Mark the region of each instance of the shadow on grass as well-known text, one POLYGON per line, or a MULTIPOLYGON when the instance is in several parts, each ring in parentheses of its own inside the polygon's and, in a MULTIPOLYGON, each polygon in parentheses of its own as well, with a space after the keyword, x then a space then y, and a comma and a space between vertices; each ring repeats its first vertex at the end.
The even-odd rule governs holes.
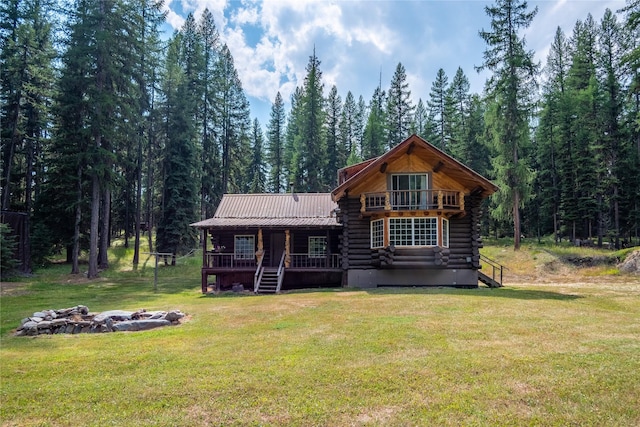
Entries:
MULTIPOLYGON (((281 291, 283 295, 322 293, 363 292, 372 295, 448 295, 478 297, 486 297, 505 298, 525 300, 564 300, 569 301, 584 298, 583 296, 556 292, 535 290, 517 289, 505 287, 501 288, 487 288, 483 287, 468 289, 441 287, 399 287, 359 288, 344 288, 338 287, 293 289, 281 291)), ((224 297, 228 298, 239 297, 254 296, 254 293, 237 293, 229 291, 225 291, 215 294, 201 294, 200 298, 219 298, 224 297)), ((277 298, 279 295, 261 294, 258 296, 272 296, 277 298)))
POLYGON ((584 296, 547 291, 522 289, 516 289, 507 287, 497 288, 488 288, 482 287, 467 289, 440 287, 383 287, 372 289, 361 289, 361 290, 374 295, 397 294, 425 294, 450 295, 475 296, 505 298, 527 300, 540 300, 544 299, 555 300, 574 300, 582 298, 584 296))

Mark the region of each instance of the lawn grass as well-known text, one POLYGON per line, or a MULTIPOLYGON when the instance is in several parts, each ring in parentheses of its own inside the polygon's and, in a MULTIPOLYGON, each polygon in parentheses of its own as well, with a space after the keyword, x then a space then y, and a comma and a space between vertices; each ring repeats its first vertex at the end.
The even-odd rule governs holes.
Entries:
POLYGON ((504 289, 409 288, 368 290, 336 289, 265 296, 234 295, 204 296, 200 294, 199 257, 181 259, 177 267, 160 267, 157 292, 154 288, 152 264, 133 272, 128 263, 129 253, 123 249, 99 280, 89 281, 67 276, 68 266, 54 266, 1 296, 0 418, 6 426, 131 425, 193 426, 206 425, 453 425, 640 425, 640 279, 636 276, 585 275, 577 270, 563 280, 527 281, 529 276, 518 276, 520 260, 541 275, 541 266, 555 262, 549 253, 525 248, 519 253, 495 251, 510 268, 504 289), (11 332, 22 318, 39 309, 68 307, 84 303, 93 311, 109 309, 180 309, 191 317, 182 325, 143 332, 27 337, 14 337, 11 332))

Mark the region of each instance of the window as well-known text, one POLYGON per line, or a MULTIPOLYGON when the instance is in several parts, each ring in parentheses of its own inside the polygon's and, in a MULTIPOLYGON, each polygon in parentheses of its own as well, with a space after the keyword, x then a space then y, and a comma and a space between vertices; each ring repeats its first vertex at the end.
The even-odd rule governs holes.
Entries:
POLYGON ((442 221, 442 246, 445 247, 449 247, 449 222, 448 220, 443 218, 442 221))
POLYGON ((371 222, 371 248, 380 248, 384 246, 384 219, 379 219, 371 222))
POLYGON ((322 258, 326 257, 327 249, 327 240, 326 236, 310 236, 308 243, 308 256, 311 258, 322 258))
POLYGON ((394 209, 425 209, 427 205, 428 174, 404 174, 402 175, 391 175, 391 188, 393 196, 392 202, 394 209))
POLYGON ((389 218, 389 224, 390 244, 397 246, 437 246, 437 218, 426 217, 428 218, 389 218))
POLYGON ((247 260, 255 258, 255 237, 252 235, 234 235, 235 240, 234 249, 234 258, 240 260, 247 260))

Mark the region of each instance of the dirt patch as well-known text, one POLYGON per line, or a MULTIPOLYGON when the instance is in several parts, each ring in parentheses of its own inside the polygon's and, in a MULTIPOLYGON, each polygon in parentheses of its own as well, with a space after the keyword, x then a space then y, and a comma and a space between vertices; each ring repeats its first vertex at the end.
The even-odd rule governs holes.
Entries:
POLYGON ((603 256, 564 256, 560 258, 562 262, 566 263, 580 267, 590 267, 602 265, 613 265, 617 263, 617 259, 613 257, 603 256))
POLYGON ((13 296, 26 295, 31 292, 27 289, 29 284, 26 282, 0 282, 0 296, 13 296))

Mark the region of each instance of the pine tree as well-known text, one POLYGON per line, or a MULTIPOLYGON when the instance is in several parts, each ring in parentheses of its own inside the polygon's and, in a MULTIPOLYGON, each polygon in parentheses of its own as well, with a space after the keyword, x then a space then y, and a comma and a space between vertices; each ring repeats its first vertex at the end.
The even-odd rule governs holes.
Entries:
POLYGON ((417 103, 411 127, 411 133, 418 135, 427 140, 431 139, 427 134, 427 123, 429 115, 427 110, 424 105, 422 99, 420 98, 417 103))
POLYGON ((342 145, 347 153, 347 157, 357 159, 361 158, 358 152, 359 147, 358 144, 358 138, 356 129, 357 111, 355 100, 350 90, 346 95, 340 120, 341 136, 342 145))
POLYGON ((326 166, 326 147, 324 143, 324 127, 325 119, 322 74, 320 67, 320 60, 316 57, 315 51, 309 59, 306 69, 307 73, 304 82, 300 110, 300 127, 295 138, 295 148, 302 178, 300 191, 316 192, 328 190, 329 185, 323 179, 323 170, 326 166))
POLYGON ((396 68, 388 93, 386 108, 387 130, 387 137, 388 147, 391 148, 396 145, 409 136, 414 107, 411 100, 411 95, 404 66, 400 62, 396 68))
POLYGON ((570 115, 568 131, 571 137, 561 141, 559 152, 561 161, 560 170, 563 174, 561 185, 561 214, 566 226, 565 230, 574 241, 578 237, 591 238, 596 220, 598 179, 597 167, 600 151, 598 147, 599 127, 597 123, 597 109, 598 87, 595 68, 596 54, 596 27, 590 14, 585 21, 576 23, 571 41, 571 65, 567 74, 566 84, 567 102, 566 106, 570 115))
POLYGON ((598 66, 602 88, 602 106, 598 108, 601 113, 604 133, 602 138, 603 162, 600 168, 600 175, 601 193, 604 204, 599 208, 598 235, 598 242, 601 246, 607 220, 608 212, 612 212, 611 219, 616 248, 620 248, 620 187, 621 177, 625 174, 624 167, 621 168, 621 154, 626 151, 623 147, 628 140, 623 133, 621 121, 623 108, 623 98, 620 72, 623 52, 622 30, 614 14, 607 8, 601 22, 599 30, 599 45, 598 66))
POLYGON ((248 101, 242 87, 234 61, 227 45, 223 45, 220 54, 219 62, 217 66, 218 91, 219 125, 217 131, 219 138, 219 144, 221 148, 222 182, 222 193, 229 193, 246 192, 250 181, 247 176, 247 169, 250 159, 246 155, 250 150, 251 128, 251 121, 248 101))
POLYGON ((385 128, 386 124, 386 115, 384 107, 386 104, 386 96, 380 85, 375 90, 369 105, 369 113, 364 130, 362 156, 365 159, 376 157, 384 153, 386 142, 385 128))
POLYGON ((249 193, 264 193, 266 189, 266 174, 263 153, 264 138, 259 121, 256 117, 253 122, 252 133, 252 157, 247 174, 250 179, 249 193))
POLYGON ((437 73, 436 78, 432 84, 431 91, 430 90, 428 105, 431 116, 434 117, 437 122, 437 129, 435 138, 432 142, 434 145, 444 151, 448 151, 448 147, 447 122, 448 118, 446 109, 448 85, 448 78, 442 68, 440 68, 437 73))
POLYGON ((532 209, 536 211, 543 222, 539 225, 543 233, 552 232, 557 243, 560 236, 560 202, 562 198, 562 178, 568 176, 562 172, 563 160, 560 154, 563 141, 569 141, 572 137, 569 131, 571 116, 567 104, 566 81, 570 63, 569 56, 569 45, 562 30, 558 27, 552 42, 545 69, 546 80, 543 86, 543 104, 538 127, 536 131, 536 153, 539 170, 536 176, 537 197, 539 201, 532 209))
POLYGON ((183 33, 177 33, 168 45, 162 87, 164 98, 163 108, 165 117, 163 160, 162 167, 163 175, 162 208, 158 222, 156 242, 157 251, 163 253, 182 254, 195 247, 195 231, 190 225, 197 219, 197 182, 193 177, 197 176, 195 168, 197 163, 195 107, 197 103, 196 94, 191 91, 190 82, 185 65, 183 33))
POLYGON ((220 200, 222 192, 222 182, 220 178, 221 160, 219 142, 216 137, 217 128, 221 115, 219 109, 219 82, 216 76, 220 50, 219 34, 213 16, 209 10, 205 8, 198 26, 198 32, 202 46, 202 62, 201 79, 202 83, 201 106, 198 110, 200 120, 200 150, 201 161, 200 202, 201 220, 213 216, 215 208, 220 200))
POLYGON ((342 139, 341 116, 343 111, 342 100, 338 93, 336 85, 331 87, 326 104, 326 137, 327 165, 323 172, 325 172, 324 181, 335 185, 338 170, 345 165, 347 156, 347 151, 342 139))
POLYGON ((448 88, 446 97, 447 101, 446 116, 448 117, 447 130, 450 139, 449 144, 449 150, 455 157, 458 150, 458 146, 465 143, 464 140, 468 132, 468 125, 467 121, 469 116, 470 84, 462 69, 460 66, 457 70, 452 82, 448 88))
POLYGON ((529 12, 526 1, 518 0, 497 0, 493 6, 485 7, 485 11, 491 19, 491 31, 480 31, 480 37, 489 45, 484 53, 484 63, 477 70, 488 69, 494 73, 487 83, 486 91, 493 101, 489 111, 489 127, 497 154, 494 163, 498 183, 500 190, 495 197, 499 204, 494 214, 500 220, 512 219, 514 228, 514 249, 519 250, 521 233, 520 210, 531 195, 532 172, 526 162, 526 153, 529 143, 529 121, 532 115, 532 98, 538 66, 533 62, 533 52, 525 50, 525 40, 518 38, 518 31, 525 29, 529 26, 537 12, 537 8, 529 12))
MULTIPOLYGON (((49 106, 52 100, 54 79, 53 62, 56 54, 52 44, 52 26, 46 17, 53 6, 49 1, 35 0, 28 2, 9 2, 0 8, 0 44, 2 48, 0 54, 0 97, 3 101, 0 109, 2 160, 0 185, 2 210, 12 209, 27 212, 26 229, 30 231, 36 183, 42 182, 44 171, 40 154, 47 143, 51 120, 49 106)), ((30 249, 30 236, 29 231, 26 236, 24 262, 21 266, 23 271, 29 272, 31 268, 30 249)))
POLYGON ((275 193, 280 193, 287 190, 286 179, 284 171, 285 166, 284 157, 285 125, 286 120, 283 100, 279 91, 271 107, 270 120, 267 126, 267 136, 268 146, 266 158, 270 166, 269 175, 269 182, 268 189, 275 193))

